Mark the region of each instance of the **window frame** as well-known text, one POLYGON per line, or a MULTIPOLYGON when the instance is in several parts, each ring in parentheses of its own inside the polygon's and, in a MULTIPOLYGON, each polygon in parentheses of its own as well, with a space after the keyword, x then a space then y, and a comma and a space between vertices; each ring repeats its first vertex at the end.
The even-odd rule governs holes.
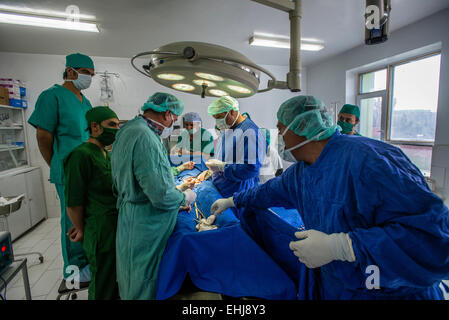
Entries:
POLYGON ((379 97, 386 99, 386 103, 382 102, 381 129, 381 141, 395 145, 405 145, 429 147, 433 147, 435 143, 435 139, 433 142, 428 142, 409 140, 391 140, 391 128, 392 106, 394 82, 394 68, 398 66, 421 60, 427 58, 438 55, 441 55, 441 50, 437 50, 432 52, 406 59, 362 72, 358 73, 357 104, 363 99, 379 97), (363 75, 383 70, 387 69, 386 89, 367 93, 361 93, 361 80, 363 75))

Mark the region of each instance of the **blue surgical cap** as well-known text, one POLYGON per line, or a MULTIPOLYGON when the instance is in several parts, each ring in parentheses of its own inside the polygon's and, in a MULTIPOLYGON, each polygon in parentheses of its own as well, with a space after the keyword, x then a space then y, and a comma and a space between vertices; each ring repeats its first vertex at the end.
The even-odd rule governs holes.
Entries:
POLYGON ((188 112, 190 113, 186 113, 183 117, 184 122, 201 122, 202 124, 202 121, 198 113, 192 112, 188 112))

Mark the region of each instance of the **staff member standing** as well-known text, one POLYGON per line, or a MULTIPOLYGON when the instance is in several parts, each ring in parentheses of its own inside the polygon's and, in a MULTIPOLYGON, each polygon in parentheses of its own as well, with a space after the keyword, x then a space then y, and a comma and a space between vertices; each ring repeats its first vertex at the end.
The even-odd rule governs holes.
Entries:
POLYGON ((176 147, 179 149, 179 153, 187 153, 191 155, 204 155, 207 159, 214 156, 213 136, 207 130, 202 127, 202 120, 198 113, 192 112, 186 113, 183 117, 183 124, 185 129, 178 138, 176 147))
POLYGON ((223 197, 231 197, 235 192, 246 190, 258 185, 259 179, 260 169, 265 158, 267 149, 266 142, 259 127, 251 120, 240 113, 239 105, 237 100, 229 96, 222 96, 209 105, 208 112, 216 121, 216 125, 223 133, 218 141, 214 159, 209 160, 206 165, 210 170, 214 172, 213 183, 223 197))
POLYGON ((195 201, 196 195, 191 189, 182 192, 176 187, 169 163, 167 152, 160 139, 167 138, 171 133, 175 122, 184 109, 184 105, 182 101, 170 94, 158 92, 152 95, 142 107, 143 114, 129 121, 120 129, 113 147, 111 159, 113 181, 117 189, 118 197, 117 205, 119 213, 116 242, 117 254, 117 277, 121 300, 142 300, 155 299, 157 278, 159 265, 168 240, 175 226, 178 212, 181 207, 186 207, 195 201))
POLYGON ((354 128, 359 124, 360 120, 360 110, 358 106, 349 104, 345 104, 340 111, 338 118, 338 124, 342 129, 341 133, 351 135, 361 136, 354 128))
POLYGON ((110 156, 105 147, 113 144, 119 125, 119 120, 114 111, 107 107, 101 106, 90 110, 85 114, 89 125, 90 139, 73 150, 65 160, 65 196, 68 215, 74 227, 68 232, 73 242, 82 241, 88 260, 92 276, 88 294, 89 300, 109 300, 118 298, 118 289, 116 281, 116 261, 115 240, 117 225, 117 219, 116 198, 113 193, 110 156))
POLYGON ((36 103, 34 111, 27 122, 37 129, 37 138, 39 149, 45 161, 50 167, 50 182, 54 184, 60 200, 61 208, 61 245, 64 264, 63 275, 65 279, 72 274, 67 272, 67 267, 71 265, 77 266, 80 271, 80 282, 90 282, 90 273, 86 256, 80 242, 70 242, 66 234, 71 229, 72 224, 65 211, 64 184, 64 176, 63 159, 75 148, 90 137, 86 129, 88 127, 85 115, 92 107, 89 101, 80 91, 89 88, 94 72, 94 64, 91 58, 78 52, 66 56, 66 67, 63 77, 65 82, 61 85, 56 84, 41 93, 36 103))

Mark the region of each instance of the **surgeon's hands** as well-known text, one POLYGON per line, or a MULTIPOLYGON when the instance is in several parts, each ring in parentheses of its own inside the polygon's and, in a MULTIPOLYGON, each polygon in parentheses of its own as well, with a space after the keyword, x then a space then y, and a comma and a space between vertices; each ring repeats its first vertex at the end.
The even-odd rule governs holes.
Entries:
POLYGON ((227 163, 216 159, 210 159, 205 163, 208 168, 213 172, 223 172, 226 164, 227 163))
POLYGON ((302 240, 291 242, 289 246, 296 257, 309 268, 317 268, 336 260, 352 262, 356 260, 353 250, 351 240, 348 234, 344 233, 338 233, 328 234, 313 229, 301 232, 296 232, 295 236, 302 240))
POLYGON ((195 192, 189 189, 187 189, 187 190, 183 192, 185 196, 185 204, 186 206, 190 206, 196 200, 197 196, 195 192))
POLYGON ((235 207, 234 200, 233 202, 233 197, 228 197, 230 198, 223 199, 219 199, 213 203, 213 204, 211 207, 211 214, 213 215, 222 214, 222 212, 231 207, 235 207))
POLYGON ((185 170, 192 170, 194 167, 195 166, 195 162, 191 161, 184 163, 177 167, 178 171, 181 172, 185 170))
POLYGON ((73 242, 79 242, 83 241, 84 235, 84 234, 83 230, 79 229, 74 226, 71 227, 71 228, 66 234, 70 239, 73 242))
POLYGON ((195 181, 191 179, 188 179, 181 184, 175 187, 182 192, 183 192, 189 189, 193 189, 195 186, 195 181))

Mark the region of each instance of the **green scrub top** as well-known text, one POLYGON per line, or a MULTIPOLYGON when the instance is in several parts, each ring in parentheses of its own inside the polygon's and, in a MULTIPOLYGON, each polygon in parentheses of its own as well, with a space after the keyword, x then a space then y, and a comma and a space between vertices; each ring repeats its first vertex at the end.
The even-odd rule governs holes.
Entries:
POLYGON ((106 157, 98 146, 89 142, 85 142, 73 150, 64 161, 65 175, 65 191, 66 207, 84 206, 84 234, 83 247, 89 262, 92 278, 89 288, 89 299, 113 299, 116 295, 116 289, 115 244, 118 213, 116 207, 116 198, 113 192, 110 155, 106 150, 106 157))
POLYGON ((108 226, 106 230, 100 226, 106 227, 111 223, 116 224, 117 215, 116 202, 117 200, 113 193, 110 155, 106 150, 106 158, 98 146, 89 142, 85 142, 73 150, 64 162, 65 172, 65 192, 66 206, 70 207, 79 206, 85 207, 84 217, 86 228, 94 228, 97 240, 101 245, 101 249, 108 250, 115 248, 115 237, 111 235, 111 230, 108 226))
POLYGON ((64 175, 63 160, 72 150, 89 138, 89 134, 86 130, 88 126, 85 116, 86 112, 92 108, 88 99, 83 95, 82 103, 77 96, 70 90, 56 83, 55 85, 41 93, 35 105, 35 109, 27 122, 34 126, 50 132, 54 135, 53 154, 50 169, 50 182, 57 184, 64 184, 64 175))
MULTIPOLYGON (((209 131, 201 127, 201 146, 194 145, 193 141, 190 140, 190 135, 187 130, 183 130, 178 138, 177 147, 185 149, 191 152, 202 152, 208 154, 212 157, 214 156, 214 152, 213 137, 209 131)), ((194 139, 197 139, 198 133, 194 133, 194 139)))
POLYGON ((117 247, 116 252, 117 274, 120 296, 122 300, 155 299, 158 268, 168 240, 176 224, 179 207, 185 205, 185 195, 177 189, 170 167, 168 156, 159 136, 148 125, 143 117, 139 116, 129 121, 118 131, 111 156, 112 173, 114 184, 117 189, 118 197, 117 206, 119 210, 116 243, 117 247))

